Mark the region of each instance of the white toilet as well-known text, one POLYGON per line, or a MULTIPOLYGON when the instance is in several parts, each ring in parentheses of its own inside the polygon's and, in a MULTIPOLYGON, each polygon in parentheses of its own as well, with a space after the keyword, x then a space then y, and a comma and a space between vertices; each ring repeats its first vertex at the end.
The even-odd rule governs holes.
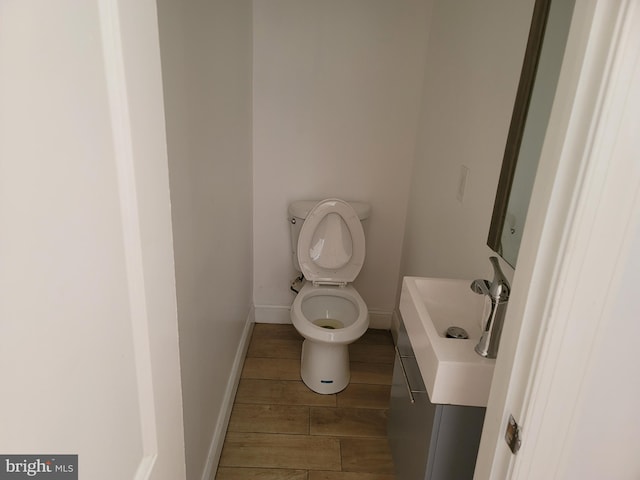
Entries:
POLYGON ((339 199, 328 199, 320 202, 306 201, 292 203, 289 208, 292 244, 294 251, 294 266, 303 273, 306 280, 291 306, 291 317, 293 325, 304 338, 301 361, 301 378, 312 391, 323 394, 331 394, 341 391, 349 384, 350 376, 348 345, 362 336, 369 326, 368 309, 360 295, 350 283, 358 276, 365 258, 365 238, 361 221, 368 217, 370 205, 360 202, 348 203, 339 199))

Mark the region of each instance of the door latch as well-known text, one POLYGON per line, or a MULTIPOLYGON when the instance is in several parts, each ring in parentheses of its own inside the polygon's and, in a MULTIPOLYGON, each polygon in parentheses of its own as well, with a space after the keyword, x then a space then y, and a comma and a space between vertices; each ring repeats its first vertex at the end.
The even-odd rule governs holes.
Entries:
POLYGON ((510 415, 508 424, 506 430, 505 434, 505 438, 506 442, 513 454, 516 454, 520 448, 521 444, 521 428, 517 423, 512 415, 510 415))

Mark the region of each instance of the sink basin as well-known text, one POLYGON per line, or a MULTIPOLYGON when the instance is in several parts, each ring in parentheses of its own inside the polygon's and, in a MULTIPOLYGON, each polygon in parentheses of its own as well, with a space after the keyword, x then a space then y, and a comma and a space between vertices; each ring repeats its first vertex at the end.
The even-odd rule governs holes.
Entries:
POLYGON ((495 360, 483 358, 475 352, 474 348, 481 336, 481 323, 488 312, 484 296, 472 292, 470 288, 471 280, 415 277, 404 277, 400 302, 400 311, 424 381, 431 402, 435 404, 448 404, 486 407, 495 364, 495 360), (463 327, 469 335, 469 339, 456 339, 446 337, 446 330, 452 326, 463 327))

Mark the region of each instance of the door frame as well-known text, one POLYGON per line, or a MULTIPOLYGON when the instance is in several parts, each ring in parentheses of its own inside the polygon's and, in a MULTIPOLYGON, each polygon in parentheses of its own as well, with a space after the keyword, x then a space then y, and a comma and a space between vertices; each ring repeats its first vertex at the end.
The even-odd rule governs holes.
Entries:
POLYGON ((108 94, 119 194, 133 343, 135 359, 142 446, 140 461, 134 480, 186 479, 185 452, 177 315, 177 306, 169 186, 169 179, 157 12, 156 1, 97 0, 103 50, 103 60, 108 94))

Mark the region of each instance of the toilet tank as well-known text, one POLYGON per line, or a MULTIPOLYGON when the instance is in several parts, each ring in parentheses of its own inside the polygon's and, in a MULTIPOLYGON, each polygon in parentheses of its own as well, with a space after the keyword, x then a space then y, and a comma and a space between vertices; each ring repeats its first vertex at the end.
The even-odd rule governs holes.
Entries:
MULTIPOLYGON (((301 272, 297 257, 297 244, 302 224, 309 213, 320 201, 314 200, 293 201, 289 206, 288 211, 288 215, 290 227, 291 243, 291 250, 294 267, 296 271, 301 272)), ((362 223, 369 217, 371 208, 370 204, 365 202, 353 202, 349 201, 348 204, 355 210, 362 223)))

